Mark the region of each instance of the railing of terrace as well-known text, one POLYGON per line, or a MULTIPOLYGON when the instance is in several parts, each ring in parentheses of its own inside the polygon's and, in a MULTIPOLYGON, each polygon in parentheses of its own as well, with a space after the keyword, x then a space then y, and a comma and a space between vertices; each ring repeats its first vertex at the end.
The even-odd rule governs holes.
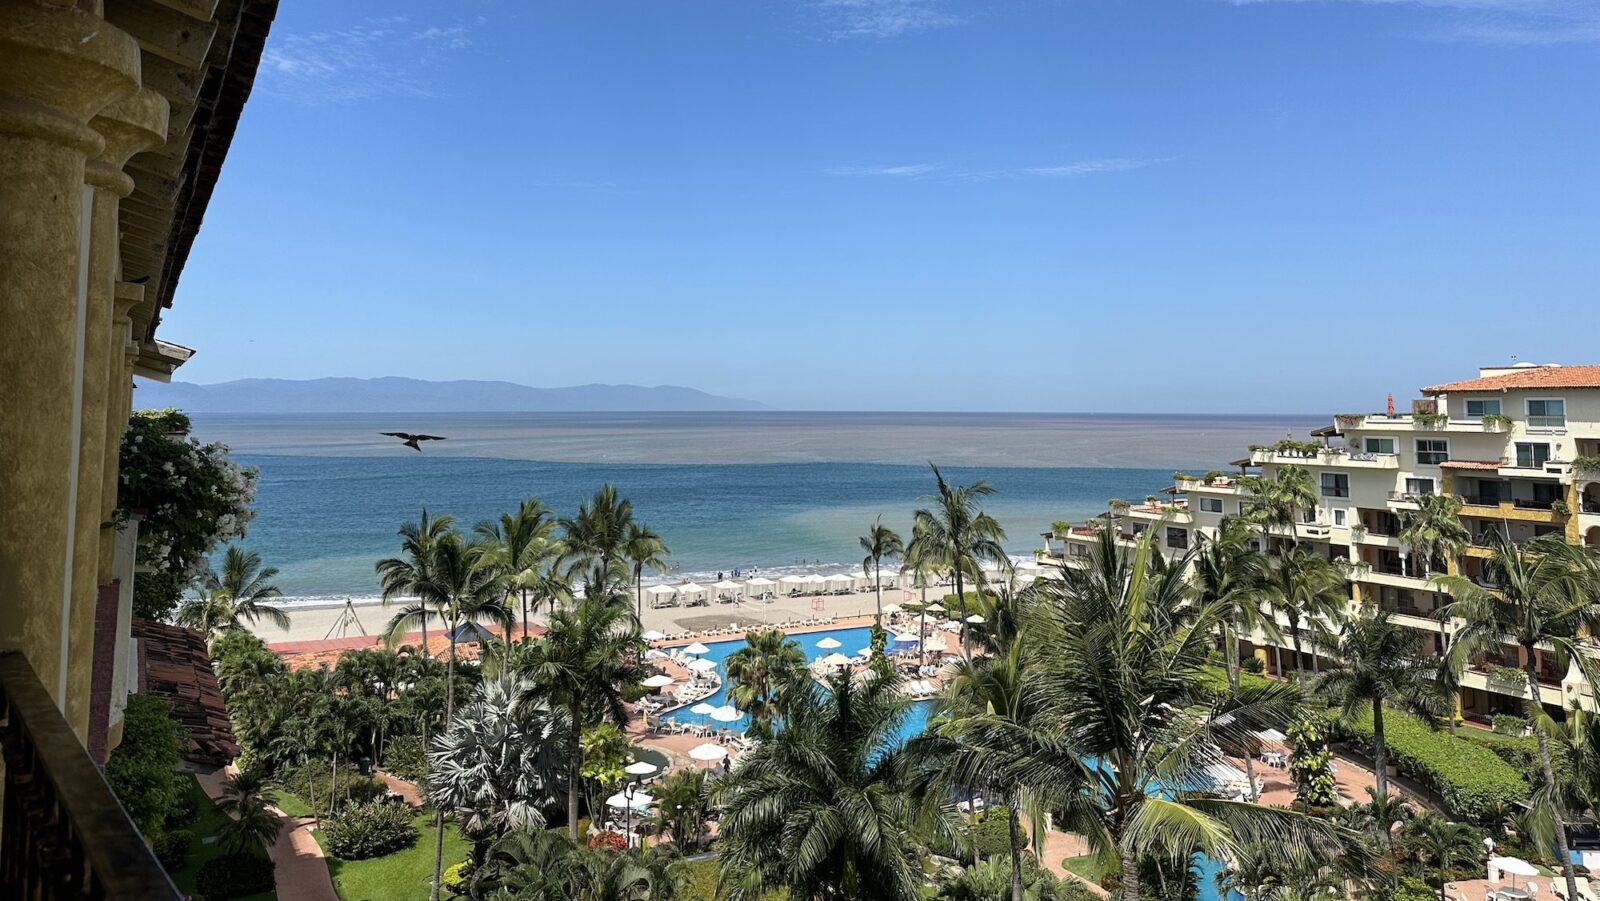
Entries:
POLYGON ((0 740, 5 760, 3 812, 0 816, 0 897, 46 901, 58 899, 150 899, 154 901, 180 901, 181 896, 117 800, 103 776, 21 653, 0 653, 0 740))

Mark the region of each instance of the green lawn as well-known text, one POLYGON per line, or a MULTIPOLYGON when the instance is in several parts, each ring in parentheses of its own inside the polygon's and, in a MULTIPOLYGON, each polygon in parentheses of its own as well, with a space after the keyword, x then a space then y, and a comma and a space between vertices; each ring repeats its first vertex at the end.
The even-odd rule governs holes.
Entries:
MULTIPOLYGON (((198 814, 196 821, 188 828, 194 837, 186 866, 171 875, 178 888, 187 896, 195 891, 195 879, 203 862, 222 855, 219 845, 203 843, 206 837, 216 836, 228 818, 221 812, 195 779, 190 778, 188 788, 198 814)), ((276 895, 273 891, 261 894, 247 896, 240 901, 276 901, 276 895)))
POLYGON ((270 803, 277 807, 290 817, 311 816, 312 811, 308 804, 295 795, 276 787, 270 787, 262 794, 270 803))
MULTIPOLYGON (((420 834, 416 844, 386 856, 358 861, 344 861, 329 855, 327 861, 334 886, 342 901, 381 901, 413 899, 424 901, 428 898, 432 878, 434 835, 431 813, 420 813, 412 820, 420 834)), ((461 837, 454 824, 446 824, 443 859, 444 869, 465 859, 470 855, 470 844, 461 837)), ((319 844, 328 852, 319 830, 316 834, 319 844)))
POLYGON ((1098 884, 1102 874, 1101 869, 1096 863, 1092 855, 1065 858, 1061 863, 1064 869, 1094 884, 1098 884))

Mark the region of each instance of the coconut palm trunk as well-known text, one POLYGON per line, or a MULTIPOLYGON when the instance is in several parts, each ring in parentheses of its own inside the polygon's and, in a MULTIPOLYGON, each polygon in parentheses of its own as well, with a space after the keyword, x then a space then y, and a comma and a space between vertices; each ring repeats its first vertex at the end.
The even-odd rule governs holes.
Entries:
POLYGON ((581 752, 580 739, 580 710, 574 706, 568 709, 572 724, 569 733, 569 752, 567 806, 569 836, 576 841, 579 837, 578 828, 578 807, 581 752))
MULTIPOLYGON (((1553 805, 1552 812, 1561 867, 1566 886, 1566 898, 1579 898, 1574 870, 1570 857, 1570 847, 1566 829, 1566 819, 1557 800, 1553 805)), ((1523 643, 1524 663, 1531 705, 1530 714, 1540 709, 1538 674, 1535 658, 1535 649, 1532 644, 1523 643)), ((1542 773, 1546 786, 1556 786, 1547 736, 1544 729, 1534 729, 1538 743, 1542 773)))
POLYGON ((874 562, 875 589, 876 601, 875 622, 877 629, 882 629, 883 610, 882 595, 881 566, 876 560, 874 562))
POLYGON ((1382 697, 1373 697, 1372 702, 1372 711, 1374 735, 1374 747, 1373 752, 1376 790, 1378 798, 1388 798, 1387 757, 1383 701, 1382 697))
POLYGON ((1138 855, 1136 850, 1126 838, 1120 845, 1121 859, 1121 893, 1122 901, 1143 901, 1142 897, 1138 855))
POLYGON ((1012 805, 1008 818, 1010 845, 1011 871, 1011 901, 1023 901, 1022 864, 1022 851, 1024 843, 1019 824, 1016 806, 1012 805))
MULTIPOLYGON (((1240 697, 1241 679, 1238 655, 1238 631, 1231 614, 1225 621, 1224 643, 1226 658, 1225 668, 1231 695, 1236 701, 1240 697)), ((1248 785, 1248 796, 1253 802, 1257 797, 1253 760, 1254 756, 1247 747, 1243 756, 1248 785)))
MULTIPOLYGON (((447 648, 445 724, 447 730, 453 715, 454 675, 457 658, 455 642, 455 623, 447 621, 447 648)), ((433 876, 430 891, 430 901, 439 901, 442 872, 442 861, 444 830, 444 812, 442 807, 437 807, 435 813, 435 824, 436 842, 434 851, 433 876)))

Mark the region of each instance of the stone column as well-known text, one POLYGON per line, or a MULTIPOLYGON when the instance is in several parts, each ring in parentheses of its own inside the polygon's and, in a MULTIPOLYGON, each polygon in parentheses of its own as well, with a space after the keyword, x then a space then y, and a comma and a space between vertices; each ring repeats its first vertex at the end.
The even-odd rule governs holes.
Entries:
MULTIPOLYGON (((85 163, 104 148, 101 136, 87 125, 92 115, 138 88, 140 52, 134 40, 99 17, 65 1, 0 0, 0 324, 0 371, 7 381, 0 395, 0 607, 0 650, 22 650, 44 686, 66 710, 72 550, 79 411, 84 273, 85 163)), ((92 592, 82 603, 93 605, 92 592)))
MULTIPOLYGON (((69 673, 67 714, 70 723, 89 722, 89 739, 103 741, 105 724, 104 703, 97 718, 91 684, 103 672, 105 684, 92 687, 109 692, 110 656, 116 652, 116 636, 95 634, 116 625, 114 586, 108 619, 85 599, 106 596, 99 578, 101 548, 111 549, 115 536, 101 503, 106 480, 110 380, 107 373, 113 351, 113 299, 120 273, 119 202, 133 191, 133 180, 121 170, 132 155, 166 140, 168 102, 157 92, 144 88, 104 109, 89 124, 105 139, 102 151, 86 165, 85 180, 93 189, 82 361, 82 393, 72 583, 73 601, 68 657, 75 661, 95 657, 92 667, 74 666, 69 673)), ((121 344, 115 344, 116 357, 121 362, 121 344)))
MULTIPOLYGON (((103 475, 101 499, 101 520, 108 522, 114 518, 120 483, 119 459, 121 445, 131 412, 132 366, 129 348, 137 348, 133 340, 131 310, 143 302, 144 290, 142 285, 119 282, 116 286, 112 309, 112 324, 104 377, 107 385, 107 393, 103 475)), ((98 582, 102 585, 115 578, 113 542, 105 541, 99 548, 98 582)))

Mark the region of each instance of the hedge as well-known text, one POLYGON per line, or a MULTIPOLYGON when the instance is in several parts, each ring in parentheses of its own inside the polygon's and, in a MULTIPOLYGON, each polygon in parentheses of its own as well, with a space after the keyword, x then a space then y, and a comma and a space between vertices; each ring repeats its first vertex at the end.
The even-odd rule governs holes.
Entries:
MULTIPOLYGON (((1417 780, 1439 794, 1452 815, 1473 822, 1482 822, 1498 804, 1514 804, 1528 797, 1529 787, 1520 770, 1509 764, 1484 744, 1433 729, 1421 720, 1397 710, 1386 709, 1384 719, 1388 760, 1401 774, 1417 780)), ((1331 726, 1332 734, 1354 743, 1370 753, 1372 746, 1371 710, 1363 710, 1360 715, 1350 720, 1335 721, 1331 726)))
POLYGON ((418 830, 411 824, 412 812, 402 804, 391 804, 381 800, 347 805, 338 814, 323 822, 322 832, 329 851, 342 860, 359 860, 386 855, 414 843, 418 837, 418 830))
MULTIPOLYGON (((1486 748, 1508 764, 1519 771, 1530 784, 1542 783, 1542 767, 1539 755, 1537 737, 1530 735, 1508 735, 1471 727, 1457 728, 1456 735, 1486 748)), ((1560 753, 1554 753, 1552 759, 1552 769, 1559 781, 1566 781, 1568 762, 1560 753)))

